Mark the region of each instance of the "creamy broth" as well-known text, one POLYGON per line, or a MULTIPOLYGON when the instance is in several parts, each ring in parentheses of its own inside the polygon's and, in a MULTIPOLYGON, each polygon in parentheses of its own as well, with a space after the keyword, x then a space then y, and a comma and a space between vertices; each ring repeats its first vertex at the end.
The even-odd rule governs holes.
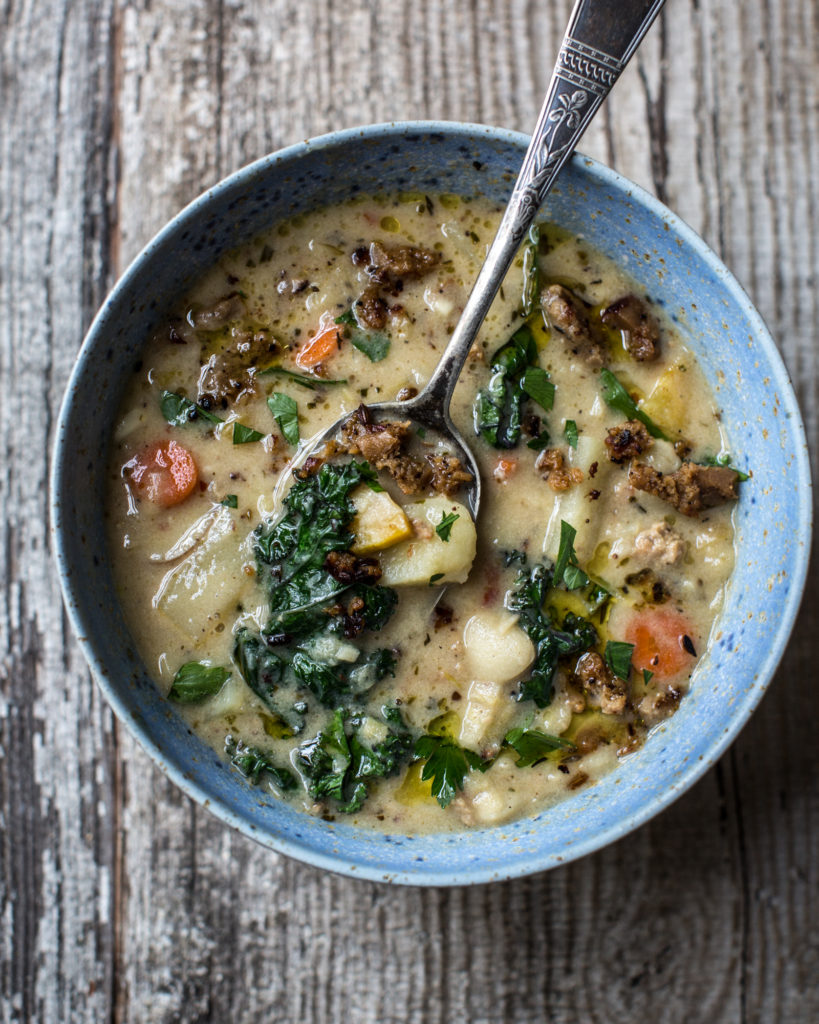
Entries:
MULTIPOLYGON (((376 583, 395 591, 398 606, 383 627, 347 636, 340 629, 300 645, 314 662, 348 676, 368 651, 392 651, 394 673, 359 673, 343 695, 322 701, 313 686, 280 685, 272 696, 247 685, 235 651, 240 630, 267 650, 269 599, 256 551, 258 526, 277 522, 292 475, 294 405, 302 444, 360 405, 411 394, 423 388, 444 349, 500 217, 487 202, 447 196, 364 199, 291 219, 220 260, 150 340, 122 404, 114 435, 108 501, 109 536, 120 599, 138 648, 162 692, 179 695, 179 670, 192 663, 218 670, 195 700, 174 703, 197 733, 255 782, 313 813, 404 834, 488 825, 535 812, 593 782, 642 744, 649 730, 675 710, 712 632, 733 560, 732 503, 708 497, 695 515, 680 471, 726 455, 718 412, 698 366, 667 316, 633 280, 582 241, 544 224, 522 253, 489 314, 455 392, 451 415, 477 456, 484 486, 473 562, 465 492, 405 494, 387 470, 377 476, 398 511, 395 535, 387 529, 389 501, 372 515, 378 537, 366 555, 384 574, 376 583), (496 448, 474 430, 475 396, 490 387, 494 356, 525 323, 531 384, 553 384, 553 405, 547 410, 524 392, 522 434, 513 448, 496 448), (395 728, 395 762, 384 777, 345 780, 343 800, 316 794, 296 752, 338 725, 337 704, 347 709, 346 737, 375 750, 395 728), (531 683, 536 639, 519 601, 538 564, 550 572, 569 552, 569 566, 544 601, 549 623, 565 632, 567 613, 592 624, 597 638, 562 657, 547 686, 531 683), (196 480, 190 495, 170 507, 153 500, 142 473, 149 446, 172 441, 191 454, 196 480), (372 242, 389 255, 411 246, 430 254, 429 265, 402 273, 397 264, 380 273, 372 242), (660 326, 657 358, 635 359, 633 313, 660 326), (644 436, 617 404, 616 382, 639 400, 642 417, 665 438, 644 436), (436 801, 423 775, 449 756, 455 793, 436 801), (596 351, 571 333, 576 311, 590 322, 596 351), (431 552, 433 570, 419 581, 416 549, 431 552), (304 355, 330 338, 329 353, 310 367, 304 355), (361 318, 361 296, 371 303, 370 321, 361 318), (266 771, 257 753, 286 774, 266 771), (617 311, 624 295, 636 306, 617 311), (566 300, 576 307, 561 321, 566 300)), ((420 451, 436 452, 433 439, 414 438, 420 451)), ((331 458, 337 467, 361 456, 331 458)), ((366 481, 355 492, 369 503, 366 481)))

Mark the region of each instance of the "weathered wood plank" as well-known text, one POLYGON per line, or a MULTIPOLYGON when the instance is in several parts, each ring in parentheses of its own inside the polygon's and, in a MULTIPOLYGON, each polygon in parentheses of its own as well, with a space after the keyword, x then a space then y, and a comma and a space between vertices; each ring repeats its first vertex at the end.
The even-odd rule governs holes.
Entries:
POLYGON ((110 713, 94 687, 67 627, 52 566, 47 513, 49 445, 58 406, 83 329, 109 286, 107 202, 111 153, 110 4, 6 5, 0 37, 2 131, 0 165, 0 361, 4 398, 0 412, 0 448, 3 452, 0 563, 0 645, 4 651, 0 679, 0 920, 0 1017, 4 1020, 88 1020, 108 1013, 113 982, 113 854, 116 819, 115 742, 110 713))
MULTIPOLYGON (((663 1021, 796 1022, 819 1018, 817 757, 812 735, 815 583, 776 684, 742 737, 714 771, 659 819, 605 851, 550 874, 468 891, 394 890, 326 875, 272 854, 227 830, 179 795, 100 705, 61 613, 44 526, 45 444, 79 338, 111 277, 178 208, 225 173, 274 148, 331 129, 372 121, 422 117, 484 121, 527 130, 536 117, 571 1, 425 0, 400 4, 348 1, 158 0, 99 5, 41 0, 3 9, 0 45, 0 304, 10 312, 0 327, 2 498, 0 638, 5 650, 0 697, 0 1020, 60 1020, 515 1021, 592 1022, 660 1017, 663 1021)), ((711 0, 673 0, 581 147, 662 196, 725 256, 767 318, 795 378, 816 451, 816 300, 819 139, 819 12, 809 0, 752 0, 735 8, 711 0)))

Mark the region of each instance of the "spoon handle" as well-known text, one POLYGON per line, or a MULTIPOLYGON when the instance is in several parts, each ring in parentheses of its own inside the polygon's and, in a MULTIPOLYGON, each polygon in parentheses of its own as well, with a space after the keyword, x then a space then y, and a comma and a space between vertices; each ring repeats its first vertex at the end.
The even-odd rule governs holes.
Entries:
POLYGON ((543 107, 502 221, 450 341, 426 388, 415 402, 417 415, 422 409, 426 419, 439 422, 442 428, 451 429, 448 406, 461 370, 480 327, 520 245, 548 191, 585 130, 659 12, 665 0, 577 0, 559 52, 543 107))

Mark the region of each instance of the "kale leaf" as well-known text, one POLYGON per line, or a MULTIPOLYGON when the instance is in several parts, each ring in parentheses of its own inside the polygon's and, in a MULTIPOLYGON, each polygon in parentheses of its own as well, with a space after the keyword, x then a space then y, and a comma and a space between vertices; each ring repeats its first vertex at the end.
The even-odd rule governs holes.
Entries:
POLYGON ((228 735, 225 739, 225 751, 234 767, 254 785, 258 785, 263 775, 269 775, 280 791, 289 792, 296 788, 297 781, 293 774, 288 769, 277 766, 268 755, 256 747, 248 746, 228 735))
POLYGON ((344 709, 338 709, 327 727, 297 749, 294 762, 303 777, 308 792, 314 800, 331 799, 343 813, 351 813, 360 809, 369 794, 368 780, 394 774, 409 759, 414 741, 396 706, 388 705, 382 708, 382 721, 364 716, 352 716, 344 709))
POLYGON ((524 405, 528 397, 524 385, 528 375, 529 386, 536 400, 550 409, 553 398, 553 387, 546 373, 537 366, 538 355, 535 341, 530 329, 525 324, 515 332, 510 340, 496 351, 491 360, 492 374, 487 386, 477 394, 473 407, 475 431, 494 447, 505 449, 512 448, 519 442, 522 426, 524 405))
POLYGON ((554 676, 560 659, 589 649, 598 642, 598 633, 589 621, 571 613, 566 613, 560 628, 544 608, 548 592, 554 585, 554 573, 541 562, 519 572, 513 588, 506 595, 506 607, 519 616, 519 624, 532 641, 536 651, 535 662, 529 677, 521 682, 517 697, 520 701, 532 699, 539 708, 547 707, 552 698, 554 676))
POLYGON ((169 694, 170 698, 180 703, 194 703, 216 694, 230 676, 230 671, 218 666, 211 666, 198 661, 184 663, 176 673, 169 694))

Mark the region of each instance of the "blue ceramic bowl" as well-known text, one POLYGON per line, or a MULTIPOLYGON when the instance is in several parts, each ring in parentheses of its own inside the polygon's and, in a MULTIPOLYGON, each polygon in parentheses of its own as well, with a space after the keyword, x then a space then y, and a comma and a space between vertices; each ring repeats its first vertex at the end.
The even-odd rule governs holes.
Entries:
POLYGON ((229 824, 271 848, 317 866, 368 879, 424 885, 467 884, 514 877, 566 863, 622 837, 670 804, 712 766, 745 724, 776 669, 796 615, 807 569, 811 528, 810 481, 805 436, 795 398, 780 356, 760 317, 728 270, 690 229, 648 194, 595 161, 576 156, 547 202, 543 215, 591 242, 646 286, 678 322, 715 390, 739 467, 753 471, 737 509, 737 559, 721 618, 721 635, 699 664, 692 687, 677 713, 599 784, 534 817, 483 831, 416 837, 380 834, 309 817, 247 785, 192 733, 156 689, 134 648, 119 607, 106 548, 103 514, 108 439, 123 388, 144 343, 167 308, 223 252, 294 212, 368 193, 402 189, 485 195, 505 201, 529 140, 521 134, 484 126, 433 122, 383 125, 339 132, 283 150, 236 173, 187 206, 137 257, 106 301, 82 346, 59 420, 53 475, 53 520, 59 569, 69 614, 97 680, 117 714, 163 770, 187 793, 229 824))

